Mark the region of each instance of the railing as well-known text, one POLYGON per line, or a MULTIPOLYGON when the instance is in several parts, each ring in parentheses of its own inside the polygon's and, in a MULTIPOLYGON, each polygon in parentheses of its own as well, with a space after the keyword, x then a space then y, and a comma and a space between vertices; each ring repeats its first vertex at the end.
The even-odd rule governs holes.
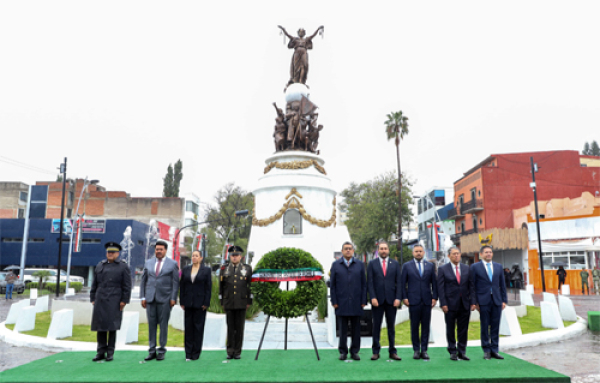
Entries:
POLYGON ((466 230, 460 233, 460 234, 464 236, 464 235, 475 234, 473 233, 478 233, 478 229, 477 228, 473 228, 473 229, 466 230))
POLYGON ((461 234, 452 234, 451 236, 451 240, 455 243, 461 242, 460 241, 461 234))
POLYGON ((461 205, 461 211, 463 214, 467 214, 483 210, 483 200, 481 199, 473 199, 470 201, 466 202, 461 205))
POLYGON ((464 217, 464 215, 460 213, 459 209, 457 208, 453 208, 448 211, 448 219, 455 219, 459 218, 459 219, 464 217))

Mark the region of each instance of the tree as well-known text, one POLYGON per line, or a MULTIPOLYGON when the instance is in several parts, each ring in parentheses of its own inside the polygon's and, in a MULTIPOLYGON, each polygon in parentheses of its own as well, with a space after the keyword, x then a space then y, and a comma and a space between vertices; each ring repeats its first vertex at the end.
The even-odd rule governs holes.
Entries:
POLYGON ((181 181, 183 177, 182 168, 182 163, 180 159, 176 163, 174 168, 170 163, 168 167, 166 176, 163 179, 163 197, 179 197, 180 185, 181 181))
POLYGON ((587 141, 586 143, 585 141, 584 148, 582 151, 582 155, 591 155, 590 145, 587 141))
POLYGON ((582 149, 582 154, 585 155, 592 156, 596 156, 600 157, 600 147, 597 141, 593 140, 591 143, 585 142, 584 147, 583 151, 582 149))
MULTIPOLYGON (((395 145, 396 144, 398 176, 397 180, 399 184, 397 191, 399 189, 398 200, 402 202, 402 191, 403 193, 400 159, 400 142, 408 132, 408 117, 404 116, 402 111, 394 112, 387 115, 387 119, 385 122, 386 132, 388 141, 394 139, 395 145)), ((402 210, 398 209, 399 218, 398 221, 398 237, 397 248, 400 252, 402 248, 402 210)))
POLYGON ((351 183, 349 187, 342 191, 341 195, 345 200, 339 204, 342 211, 346 211, 348 218, 345 222, 358 253, 370 252, 374 250, 375 244, 381 239, 388 241, 396 231, 400 215, 403 220, 402 224, 408 224, 413 217, 409 207, 412 202, 410 186, 410 182, 406 179, 400 183, 393 172, 388 172, 369 181, 359 184, 351 183), (402 200, 401 205, 398 198, 398 184, 403 185, 402 200), (398 210, 402 214, 397 214, 398 210))
POLYGON ((236 217, 235 212, 241 210, 247 210, 251 212, 254 206, 254 202, 252 194, 229 182, 214 195, 215 205, 208 208, 206 219, 208 221, 215 221, 208 224, 208 229, 213 230, 223 246, 227 240, 231 243, 234 243, 246 250, 250 233, 251 225, 248 217, 236 217))
MULTIPOLYGON (((38 270, 33 273, 32 276, 40 278, 39 279, 38 287, 40 291, 42 290, 44 286, 44 282, 52 275, 50 271, 48 270, 38 270)), ((60 276, 60 269, 57 274, 60 276)))

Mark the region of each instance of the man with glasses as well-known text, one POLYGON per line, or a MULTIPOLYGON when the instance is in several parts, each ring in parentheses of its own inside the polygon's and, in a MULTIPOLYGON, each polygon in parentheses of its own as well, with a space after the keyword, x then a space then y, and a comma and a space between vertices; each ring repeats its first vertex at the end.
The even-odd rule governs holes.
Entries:
POLYGON ((241 262, 243 250, 238 246, 233 246, 228 249, 230 263, 221 267, 220 273, 219 298, 226 314, 227 330, 227 359, 240 359, 242 350, 246 310, 252 303, 252 295, 250 290, 252 277, 252 267, 241 262))

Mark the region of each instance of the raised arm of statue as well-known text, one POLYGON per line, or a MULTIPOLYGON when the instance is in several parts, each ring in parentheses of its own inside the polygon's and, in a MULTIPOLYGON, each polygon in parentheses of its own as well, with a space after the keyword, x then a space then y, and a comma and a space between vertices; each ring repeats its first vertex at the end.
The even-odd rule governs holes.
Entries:
POLYGON ((285 29, 285 28, 279 25, 278 24, 278 28, 280 28, 285 35, 286 36, 291 40, 292 38, 293 40, 293 36, 290 35, 285 29))
POLYGON ((282 118, 282 122, 285 117, 285 116, 281 108, 278 108, 275 102, 273 102, 273 105, 276 110, 276 111, 278 115, 278 116, 282 118))
POLYGON ((319 31, 324 30, 324 26, 320 26, 312 35, 308 37, 308 39, 312 39, 313 38, 317 35, 319 31))

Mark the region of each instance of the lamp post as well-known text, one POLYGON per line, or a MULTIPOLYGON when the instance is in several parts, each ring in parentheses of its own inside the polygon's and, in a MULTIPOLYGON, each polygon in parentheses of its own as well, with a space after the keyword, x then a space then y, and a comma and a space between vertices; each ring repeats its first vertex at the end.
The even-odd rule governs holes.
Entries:
MULTIPOLYGON (((194 223, 184 226, 177 230, 176 234, 175 234, 173 242, 173 246, 177 246, 174 244, 178 243, 179 239, 179 235, 181 231, 187 228, 196 226, 207 223, 210 223, 222 221, 224 219, 215 219, 217 220, 203 221, 205 222, 194 223)), ((248 210, 239 210, 234 213, 235 217, 240 217, 247 216, 248 214, 248 210)), ((175 252, 175 247, 174 250, 175 252)))
POLYGON ((532 181, 529 186, 533 189, 535 208, 536 227, 538 243, 539 263, 540 269, 541 271, 542 289, 544 293, 546 291, 544 270, 543 259, 542 244, 541 239, 539 217, 538 208, 537 191, 537 187, 535 179, 535 174, 538 170, 538 166, 533 161, 533 157, 530 157, 530 161, 532 178, 532 181))
MULTIPOLYGON (((67 267, 66 292, 70 285, 69 283, 71 262, 72 256, 73 242, 73 238, 75 230, 75 225, 72 225, 71 234, 70 236, 69 249, 67 267)), ((86 189, 90 184, 96 184, 100 181, 94 180, 88 181, 88 178, 86 177, 79 197, 77 207, 75 212, 75 216, 78 227, 79 223, 78 211, 80 204, 81 200, 86 189)))
POLYGON ((64 227, 64 222, 63 224, 64 216, 65 195, 66 181, 66 172, 67 158, 65 157, 63 162, 60 166, 60 174, 62 174, 62 187, 61 210, 59 227, 58 256, 57 273, 56 292, 56 296, 58 299, 60 288, 60 273, 62 250, 62 235, 64 227))

